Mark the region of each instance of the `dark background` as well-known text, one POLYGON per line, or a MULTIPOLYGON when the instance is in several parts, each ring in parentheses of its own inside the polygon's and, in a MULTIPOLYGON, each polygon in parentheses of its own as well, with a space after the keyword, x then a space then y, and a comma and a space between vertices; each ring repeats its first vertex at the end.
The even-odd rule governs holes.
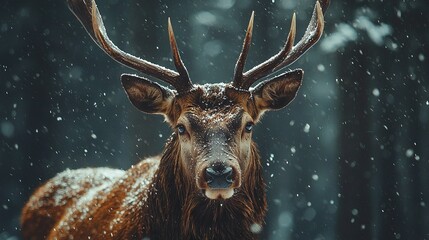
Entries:
MULTIPOLYGON (((265 169, 265 179, 268 184, 269 211, 263 233, 263 239, 429 239, 429 83, 428 78, 429 0, 334 1, 325 16, 325 33, 320 42, 290 68, 300 67, 305 70, 304 82, 295 101, 286 109, 268 114, 255 129, 255 140, 259 145, 265 169)), ((161 117, 139 113, 128 101, 118 78, 122 72, 133 72, 107 57, 92 41, 63 1, 2 0, 0 5, 0 239, 20 239, 19 218, 20 210, 35 187, 67 168, 106 166, 125 169, 142 158, 159 153, 171 132, 161 117)), ((227 0, 201 1, 97 0, 109 34, 113 41, 127 52, 173 69, 167 35, 167 16, 171 17, 184 61, 195 83, 230 82, 251 11, 256 10, 254 37, 246 69, 277 53, 286 38, 292 13, 297 12, 297 41, 305 30, 311 16, 314 0, 277 0, 273 1, 227 0)))

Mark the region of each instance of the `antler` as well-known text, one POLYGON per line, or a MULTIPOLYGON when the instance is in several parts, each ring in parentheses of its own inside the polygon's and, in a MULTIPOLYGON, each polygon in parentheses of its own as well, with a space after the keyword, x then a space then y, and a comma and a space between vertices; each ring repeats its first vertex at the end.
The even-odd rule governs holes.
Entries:
POLYGON ((275 55, 262 63, 243 73, 243 71, 248 51, 250 46, 253 27, 253 23, 254 13, 252 12, 243 45, 242 51, 237 61, 232 85, 237 88, 246 90, 250 88, 251 85, 259 79, 283 68, 293 63, 318 41, 323 33, 324 25, 324 19, 323 14, 329 5, 330 0, 318 0, 316 3, 311 20, 303 37, 295 46, 293 46, 296 33, 296 17, 293 13, 290 30, 284 47, 275 55))
POLYGON ((141 72, 152 76, 170 84, 179 92, 185 92, 191 89, 193 86, 186 68, 181 60, 174 35, 170 19, 168 19, 168 29, 170 44, 173 55, 174 63, 178 72, 163 67, 132 55, 121 50, 108 38, 104 24, 101 16, 94 0, 68 0, 68 5, 71 10, 80 21, 97 45, 107 53, 112 58, 128 67, 132 68, 141 72))

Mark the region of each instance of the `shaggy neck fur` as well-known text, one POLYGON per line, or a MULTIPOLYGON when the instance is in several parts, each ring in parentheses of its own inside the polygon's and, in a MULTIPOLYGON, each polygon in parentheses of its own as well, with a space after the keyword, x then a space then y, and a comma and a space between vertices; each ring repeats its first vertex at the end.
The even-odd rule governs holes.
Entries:
POLYGON ((209 200, 196 188, 194 176, 186 176, 180 157, 180 149, 177 137, 174 133, 172 137, 167 144, 158 169, 153 180, 153 189, 148 195, 147 207, 144 216, 146 229, 142 229, 142 232, 147 234, 153 239, 257 239, 257 234, 252 233, 251 226, 255 224, 262 226, 266 210, 266 203, 265 186, 262 176, 262 168, 255 144, 252 144, 248 167, 244 172, 242 185, 231 199, 223 200, 209 200))

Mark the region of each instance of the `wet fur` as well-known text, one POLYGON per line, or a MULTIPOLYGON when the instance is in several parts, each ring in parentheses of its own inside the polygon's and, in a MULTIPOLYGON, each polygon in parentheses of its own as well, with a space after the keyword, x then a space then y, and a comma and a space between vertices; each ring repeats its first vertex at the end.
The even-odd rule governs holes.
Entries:
MULTIPOLYGON (((61 174, 48 182, 37 190, 23 209, 22 218, 22 231, 25 239, 68 239, 72 236, 76 239, 141 239, 148 237, 155 239, 257 239, 258 235, 251 231, 253 224, 263 226, 267 207, 261 162, 254 142, 250 141, 250 152, 245 159, 239 159, 241 171, 241 186, 237 188, 234 196, 225 200, 209 200, 197 186, 195 176, 189 170, 189 162, 181 159, 180 140, 174 132, 161 157, 144 160, 127 171, 123 171, 103 168, 99 169, 74 170, 68 175, 61 174), (61 204, 53 204, 54 200, 63 192, 72 191, 61 204), (114 173, 115 177, 109 177, 107 173, 114 173), (68 186, 76 184, 80 186, 72 188, 68 186)), ((229 85, 214 84, 205 86, 197 86, 191 91, 182 95, 177 95, 173 98, 161 88, 154 86, 150 92, 151 96, 157 92, 168 99, 169 104, 162 107, 168 122, 174 127, 179 116, 184 113, 192 113, 202 118, 211 112, 220 113, 217 118, 209 121, 226 121, 222 116, 238 111, 246 111, 256 122, 260 117, 260 112, 250 92, 236 90, 229 85)), ((137 79, 131 86, 134 95, 140 80, 137 79)), ((147 82, 142 82, 146 87, 150 87, 147 82)))
MULTIPOLYGON (((265 184, 262 178, 262 167, 254 142, 247 141, 246 150, 250 150, 248 157, 236 156, 241 163, 241 183, 233 197, 223 200, 208 200, 197 186, 195 176, 188 171, 187 161, 181 158, 181 146, 177 136, 174 132, 161 157, 144 160, 127 171, 99 168, 74 170, 65 172, 52 179, 38 189, 23 208, 21 223, 24 239, 143 239, 148 236, 152 239, 257 239, 257 234, 251 232, 252 225, 262 226, 266 212, 265 184)), ((143 112, 164 115, 168 123, 175 128, 180 115, 190 112, 202 117, 211 111, 216 112, 230 113, 238 108, 248 114, 252 119, 252 124, 258 122, 264 111, 283 108, 294 98, 301 83, 303 70, 290 71, 260 83, 253 89, 238 89, 236 84, 209 84, 204 86, 192 85, 181 62, 170 24, 169 26, 170 40, 174 54, 174 59, 181 77, 189 82, 177 83, 176 73, 146 62, 140 62, 143 72, 162 79, 176 87, 176 92, 141 77, 126 74, 121 77, 122 83, 132 103, 143 112), (156 70, 143 69, 149 66, 156 70)), ((115 48, 104 46, 110 44, 100 27, 104 28, 94 1, 68 0, 69 6, 98 45, 102 47, 107 53, 126 65, 130 64, 129 59, 116 56, 115 48)), ((318 2, 315 13, 322 11, 318 2)), ((325 10, 330 1, 324 1, 323 5, 325 10)), ((220 113, 217 121, 223 120, 220 113)), ((249 46, 249 37, 245 45, 249 46)))
MULTIPOLYGON (((74 205, 78 197, 83 195, 88 189, 83 189, 77 194, 76 199, 71 199, 62 207, 32 210, 32 204, 46 197, 45 206, 53 196, 44 196, 44 192, 50 192, 45 186, 51 186, 49 182, 37 190, 35 196, 24 208, 22 218, 23 234, 26 239, 42 239, 69 238, 72 234, 75 239, 129 239, 141 239, 146 236, 152 239, 256 239, 257 235, 251 232, 252 223, 262 225, 266 210, 265 186, 262 177, 262 169, 255 146, 252 144, 252 155, 249 167, 253 171, 246 171, 244 183, 232 199, 211 201, 197 191, 187 175, 183 173, 184 169, 179 158, 177 137, 173 134, 160 161, 159 165, 143 161, 123 174, 123 176, 111 182, 112 189, 106 193, 100 192, 101 198, 96 198, 85 204, 92 207, 91 213, 83 221, 79 221, 79 208, 74 205), (140 193, 127 209, 120 209, 132 185, 152 168, 158 167, 151 182, 147 185, 140 185, 145 189, 136 191, 140 193), (59 228, 58 224, 65 215, 67 211, 74 211, 72 215, 76 221, 67 223, 70 228, 59 228), (108 227, 117 217, 121 223, 112 229, 108 227)), ((98 183, 87 187, 92 188, 99 186, 98 183)), ((93 179, 95 183, 99 182, 103 179, 93 179)))

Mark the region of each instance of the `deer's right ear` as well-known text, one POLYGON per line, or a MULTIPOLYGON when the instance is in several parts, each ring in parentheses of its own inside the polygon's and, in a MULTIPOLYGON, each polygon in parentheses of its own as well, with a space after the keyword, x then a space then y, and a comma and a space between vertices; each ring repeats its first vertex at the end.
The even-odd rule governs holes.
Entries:
POLYGON ((134 75, 126 74, 121 75, 121 81, 124 88, 128 96, 128 97, 135 107, 144 112, 149 113, 162 114, 166 114, 170 108, 173 99, 175 95, 173 91, 156 83, 144 78, 134 75))

